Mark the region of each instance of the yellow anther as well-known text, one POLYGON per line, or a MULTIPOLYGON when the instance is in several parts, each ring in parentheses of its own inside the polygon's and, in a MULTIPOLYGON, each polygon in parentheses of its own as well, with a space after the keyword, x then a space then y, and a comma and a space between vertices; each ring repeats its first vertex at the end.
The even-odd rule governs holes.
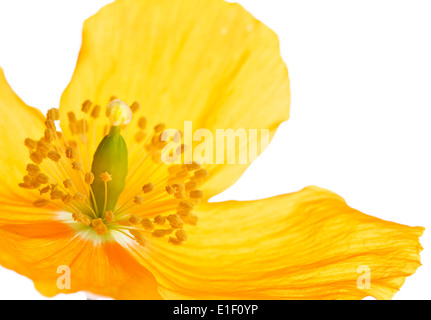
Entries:
POLYGON ((37 176, 39 174, 40 170, 39 166, 34 164, 31 164, 31 163, 27 165, 26 170, 29 174, 29 175, 33 176, 37 176))
POLYGON ((177 245, 181 244, 181 240, 180 242, 176 237, 171 237, 173 236, 169 237, 168 242, 172 244, 177 245))
POLYGON ((154 219, 154 222, 159 225, 163 225, 165 223, 166 219, 166 217, 161 215, 157 215, 154 219))
POLYGON ((142 131, 140 131, 136 133, 135 136, 135 141, 139 143, 143 141, 146 137, 146 133, 142 131))
POLYGON ((95 105, 92 110, 91 115, 92 118, 97 119, 100 115, 101 108, 100 105, 95 105))
POLYGON ((47 157, 51 160, 55 162, 58 162, 60 160, 61 156, 57 151, 53 150, 52 150, 48 152, 47 157))
POLYGON ((134 101, 130 107, 131 111, 134 113, 135 113, 139 110, 140 106, 138 102, 135 101, 135 103, 134 101))
POLYGON ((55 121, 59 120, 59 109, 53 108, 51 109, 49 109, 46 116, 49 120, 55 121))
POLYGON ((76 212, 72 214, 72 218, 77 222, 82 223, 87 226, 90 226, 91 222, 90 218, 87 216, 83 214, 78 212, 77 214, 76 212))
POLYGON ((152 183, 148 183, 146 184, 142 187, 142 191, 145 193, 148 193, 154 190, 154 185, 152 183))
POLYGON ((192 225, 196 225, 198 221, 198 217, 197 216, 193 214, 190 214, 183 218, 183 220, 184 222, 192 225))
POLYGON ((129 231, 134 238, 137 243, 142 246, 145 246, 145 238, 143 233, 137 230, 129 230, 129 231))
POLYGON ((139 204, 139 205, 144 203, 144 198, 139 196, 135 196, 133 200, 133 201, 135 204, 139 204))
POLYGON ((141 130, 145 130, 146 128, 147 121, 145 117, 140 117, 138 120, 138 126, 141 130))
POLYGON ((25 146, 29 148, 30 149, 35 149, 37 145, 37 141, 33 140, 29 138, 26 138, 24 141, 25 146))
POLYGON ((178 240, 182 242, 186 240, 187 240, 187 234, 185 230, 181 229, 175 232, 175 235, 178 240))
POLYGON ((54 141, 55 137, 55 131, 51 129, 46 129, 44 134, 46 142, 51 143, 54 141))
POLYGON ((50 185, 46 186, 44 188, 40 189, 40 195, 47 193, 51 190, 51 189, 50 185))
POLYGON ((195 177, 200 179, 203 178, 207 178, 209 175, 208 171, 204 169, 200 169, 196 171, 195 170, 194 175, 195 177))
POLYGON ((156 134, 158 135, 154 135, 151 140, 151 143, 153 147, 157 147, 160 148, 162 142, 161 138, 161 134, 156 134))
POLYGON ((184 201, 179 202, 179 208, 184 209, 191 209, 195 206, 194 205, 191 201, 186 200, 182 200, 184 201))
POLYGON ((48 128, 54 130, 52 131, 56 131, 56 127, 54 121, 49 119, 48 118, 45 122, 45 126, 48 128))
POLYGON ((167 185, 165 189, 167 193, 171 195, 174 194, 175 190, 174 189, 171 185, 167 185))
POLYGON ((184 220, 183 218, 187 217, 191 212, 191 209, 177 209, 177 214, 184 220))
POLYGON ((110 211, 106 211, 105 214, 105 218, 108 223, 114 222, 115 220, 115 215, 114 215, 113 211, 109 210, 110 211))
POLYGON ((178 191, 174 193, 174 197, 178 199, 184 199, 186 197, 186 193, 185 190, 180 190, 182 191, 178 191))
POLYGON ((47 184, 49 181, 49 177, 46 175, 42 173, 39 173, 37 177, 37 182, 39 182, 41 184, 47 184))
POLYGON ((99 219, 93 219, 91 222, 92 225, 94 230, 96 231, 98 235, 102 235, 106 233, 108 233, 108 229, 101 218, 97 218, 99 219))
POLYGON ((70 111, 72 112, 68 112, 67 114, 68 120, 70 123, 74 123, 76 121, 76 117, 74 112, 70 111))
POLYGON ((65 151, 66 157, 70 159, 74 159, 76 156, 76 152, 74 148, 69 146, 68 146, 65 151))
POLYGON ((135 215, 131 215, 129 219, 129 221, 132 225, 136 225, 140 223, 141 219, 139 216, 135 215))
POLYGON ((43 155, 38 152, 32 152, 30 155, 30 159, 36 164, 41 164, 43 160, 43 155))
POLYGON ((82 112, 87 113, 90 111, 92 104, 93 103, 89 100, 87 100, 83 102, 81 110, 82 112))
POLYGON ((36 207, 42 207, 50 203, 51 202, 47 199, 41 198, 33 202, 33 205, 36 207))
POLYGON ((190 198, 199 199, 203 197, 204 195, 202 190, 191 190, 189 194, 190 198))
POLYGON ((152 222, 147 218, 144 218, 141 220, 141 224, 144 230, 148 231, 152 231, 154 230, 154 226, 152 222))
POLYGON ((69 193, 68 193, 62 197, 62 199, 63 203, 67 205, 68 204, 73 200, 73 198, 71 194, 69 193))
POLYGON ((39 188, 41 184, 36 177, 35 179, 33 179, 30 185, 30 188, 33 189, 39 188))
POLYGON ((19 184, 19 185, 21 188, 30 189, 35 189, 39 187, 40 185, 41 184, 37 181, 37 177, 36 179, 31 179, 29 182, 28 178, 24 177, 24 182, 19 184))
POLYGON ((76 170, 78 171, 82 169, 82 164, 76 161, 73 161, 72 164, 72 169, 76 170))
POLYGON ((107 182, 112 181, 112 178, 111 174, 107 173, 109 172, 105 172, 100 175, 100 176, 103 182, 107 182))
POLYGON ((23 182, 28 185, 30 185, 33 180, 33 178, 29 175, 27 175, 23 177, 23 182))
POLYGON ((85 183, 90 184, 92 184, 94 180, 94 174, 91 172, 87 172, 85 175, 85 183))
POLYGON ((181 218, 178 214, 171 214, 173 215, 168 215, 167 218, 168 221, 173 228, 181 228, 183 226, 183 222, 181 218))
POLYGON ((152 232, 152 236, 157 237, 163 237, 170 234, 175 230, 173 229, 157 229, 152 232))
POLYGON ((117 98, 109 103, 107 107, 106 114, 109 118, 113 126, 116 126, 128 124, 131 121, 132 117, 132 112, 130 108, 127 104, 117 98))
POLYGON ((117 96, 112 96, 109 98, 109 102, 111 102, 119 98, 115 97, 117 96))
POLYGON ((73 183, 71 179, 67 179, 63 181, 63 184, 65 188, 71 188, 73 185, 73 183))
POLYGON ((172 184, 171 187, 173 188, 175 192, 179 192, 185 190, 185 188, 183 184, 175 183, 177 184, 172 184))
POLYGON ((197 170, 201 168, 201 165, 195 162, 190 163, 192 164, 185 164, 184 167, 189 171, 193 171, 197 170))
POLYGON ((178 189, 175 193, 174 195, 175 197, 180 199, 181 198, 185 198, 186 196, 186 192, 184 187, 183 185, 182 189, 178 189))
POLYGON ((198 187, 198 183, 195 181, 189 180, 191 181, 186 182, 185 185, 185 190, 188 191, 196 189, 198 187))
POLYGON ((86 196, 83 194, 79 192, 76 192, 73 198, 75 199, 73 200, 80 201, 84 201, 86 200, 86 196))
POLYGON ((163 123, 161 123, 157 124, 154 128, 154 132, 156 133, 160 133, 164 131, 166 127, 167 126, 163 123))
POLYGON ((27 175, 23 177, 23 185, 20 184, 20 186, 24 188, 33 189, 37 188, 42 184, 38 181, 38 177, 32 177, 29 175, 27 175))
POLYGON ((36 151, 40 153, 40 154, 47 155, 47 153, 51 150, 52 146, 47 142, 43 140, 41 140, 37 142, 37 144, 36 151))
POLYGON ((58 199, 62 199, 65 195, 62 191, 57 189, 53 189, 52 191, 51 189, 51 199, 54 200, 58 199))

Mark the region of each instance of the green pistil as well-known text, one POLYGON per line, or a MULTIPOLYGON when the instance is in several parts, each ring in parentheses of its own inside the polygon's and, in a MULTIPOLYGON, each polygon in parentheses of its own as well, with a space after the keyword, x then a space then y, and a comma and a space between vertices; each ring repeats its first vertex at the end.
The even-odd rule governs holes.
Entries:
POLYGON ((128 171, 128 153, 126 144, 121 134, 121 130, 120 126, 112 126, 110 132, 103 139, 99 145, 94 155, 92 166, 92 172, 95 178, 91 186, 93 192, 95 197, 95 202, 92 198, 92 204, 98 216, 103 218, 106 211, 110 210, 114 211, 117 201, 125 186, 125 181, 128 171), (106 183, 107 190, 106 205, 106 210, 105 207, 105 182, 101 179, 101 174, 107 172, 112 176, 112 180, 106 183))

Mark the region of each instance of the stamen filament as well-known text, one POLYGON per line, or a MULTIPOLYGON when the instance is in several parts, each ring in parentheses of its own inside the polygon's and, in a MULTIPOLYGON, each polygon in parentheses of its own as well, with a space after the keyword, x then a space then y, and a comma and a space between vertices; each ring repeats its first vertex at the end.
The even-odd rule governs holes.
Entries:
POLYGON ((107 181, 104 181, 105 191, 104 207, 103 213, 102 213, 103 215, 106 210, 107 202, 107 197, 108 199, 107 195, 108 191, 107 193, 108 189, 107 191, 108 187, 107 189, 107 181))

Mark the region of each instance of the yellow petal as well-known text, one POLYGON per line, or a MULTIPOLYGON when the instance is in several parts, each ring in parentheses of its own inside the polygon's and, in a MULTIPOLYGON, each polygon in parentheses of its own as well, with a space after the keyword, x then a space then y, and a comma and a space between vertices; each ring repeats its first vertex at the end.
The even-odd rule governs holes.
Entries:
POLYGON ((189 235, 187 241, 177 246, 155 239, 147 242, 146 249, 133 248, 135 255, 144 261, 161 285, 160 292, 167 298, 238 299, 360 299, 369 295, 379 299, 389 299, 398 291, 407 276, 412 275, 420 265, 419 253, 422 249, 418 240, 424 229, 420 227, 411 227, 374 218, 349 207, 342 198, 331 192, 317 187, 308 187, 299 192, 262 200, 246 202, 203 203, 196 209, 200 218, 198 226, 187 231, 189 235))
MULTIPOLYGON (((78 114, 82 103, 89 98, 96 105, 106 106, 111 96, 117 97, 128 104, 138 101, 141 107, 127 130, 127 141, 130 146, 138 129, 137 121, 140 116, 147 116, 149 129, 162 121, 170 128, 183 130, 185 120, 193 121, 193 130, 203 128, 211 130, 215 136, 215 129, 268 129, 271 138, 280 123, 288 118, 290 101, 289 79, 286 67, 280 56, 278 38, 271 30, 255 19, 238 4, 227 3, 221 0, 144 0, 118 0, 104 8, 84 23, 83 42, 75 72, 69 85, 62 96, 60 109, 64 130, 67 134, 67 113, 73 111, 78 114)), ((249 165, 213 165, 209 166, 210 180, 202 187, 207 198, 225 189, 235 182, 249 165)), ((97 139, 101 139, 104 126, 99 126, 97 139)), ((88 138, 93 148, 101 140, 91 143, 92 133, 88 138)), ((252 136, 248 142, 255 142, 252 136)))
POLYGON ((88 291, 98 295, 111 297, 117 299, 160 299, 156 283, 153 276, 141 265, 117 242, 112 242, 95 244, 90 240, 84 240, 73 231, 66 223, 50 222, 31 223, 18 225, 0 226, 0 264, 17 272, 33 280, 37 289, 46 296, 50 297, 60 293, 71 293, 79 291, 88 291), (70 285, 68 288, 62 277, 66 268, 69 268, 70 285))
POLYGON ((0 184, 0 224, 10 221, 32 220, 45 219, 49 214, 47 208, 34 208, 31 203, 37 199, 37 192, 20 188, 18 184, 22 181, 23 177, 26 173, 25 169, 26 165, 29 161, 29 151, 24 145, 25 138, 38 138, 43 135, 44 129, 44 118, 39 110, 29 107, 15 94, 8 84, 4 76, 3 70, 0 67, 0 122, 3 132, 0 142, 0 169, 2 180, 0 184))

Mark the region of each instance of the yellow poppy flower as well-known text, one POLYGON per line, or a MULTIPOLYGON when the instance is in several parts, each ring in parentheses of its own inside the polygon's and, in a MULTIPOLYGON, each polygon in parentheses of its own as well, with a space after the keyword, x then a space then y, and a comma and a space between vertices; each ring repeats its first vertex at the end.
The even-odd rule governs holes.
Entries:
MULTIPOLYGON (((340 196, 319 187, 308 187, 298 192, 257 201, 209 203, 208 199, 229 187, 241 176, 249 164, 166 164, 160 161, 164 144, 160 135, 167 128, 182 128, 186 120, 192 121, 195 128, 204 128, 214 132, 218 128, 241 129, 268 129, 271 138, 280 123, 288 119, 290 95, 287 69, 280 56, 278 40, 275 34, 238 5, 218 0, 116 0, 85 21, 82 46, 75 72, 61 99, 60 109, 50 109, 45 117, 37 110, 27 106, 15 95, 0 71, 0 122, 4 130, 0 143, 2 151, 0 157, 3 181, 0 185, 0 264, 32 279, 37 289, 46 296, 83 291, 119 299, 197 298, 206 299, 359 299, 369 295, 382 300, 391 298, 404 282, 420 265, 420 237, 424 229, 385 221, 369 216, 349 207, 340 196), (70 286, 59 284, 59 269, 62 265, 70 269, 70 286)), ((248 140, 249 144, 262 140, 256 137, 248 140)), ((179 154, 187 149, 186 145, 177 150, 179 154)))

